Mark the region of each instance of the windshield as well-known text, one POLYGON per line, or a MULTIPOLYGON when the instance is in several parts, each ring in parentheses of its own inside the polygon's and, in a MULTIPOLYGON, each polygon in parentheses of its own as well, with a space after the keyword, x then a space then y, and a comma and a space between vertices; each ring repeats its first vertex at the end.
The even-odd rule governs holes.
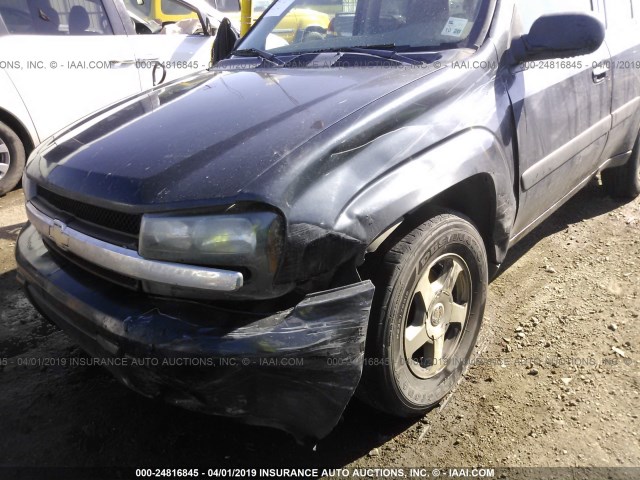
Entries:
MULTIPOLYGON (((239 50, 263 50, 275 55, 372 47, 392 49, 398 51, 439 50, 447 48, 471 47, 483 26, 487 9, 482 8, 488 0, 275 0, 238 47, 239 50), (266 41, 271 34, 279 36, 283 42, 266 41)), ((266 0, 254 0, 258 9, 264 9, 271 3, 266 0)))

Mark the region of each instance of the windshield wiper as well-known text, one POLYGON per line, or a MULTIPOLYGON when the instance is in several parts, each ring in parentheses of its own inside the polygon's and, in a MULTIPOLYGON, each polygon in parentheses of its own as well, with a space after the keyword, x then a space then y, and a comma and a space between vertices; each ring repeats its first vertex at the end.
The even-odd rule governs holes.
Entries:
POLYGON ((340 50, 349 53, 360 53, 372 55, 377 57, 396 61, 412 65, 421 65, 423 62, 417 60, 398 53, 395 45, 373 45, 375 46, 352 47, 340 50))
POLYGON ((236 50, 230 53, 235 56, 254 57, 258 57, 268 61, 274 64, 274 65, 281 66, 285 65, 285 62, 280 59, 275 55, 265 51, 259 49, 253 48, 246 49, 236 50))
POLYGON ((423 62, 417 60, 400 54, 397 50, 403 47, 398 47, 394 44, 381 44, 379 45, 368 45, 348 47, 338 47, 314 50, 310 51, 296 52, 301 55, 315 53, 329 53, 333 52, 338 53, 357 53, 369 55, 376 57, 395 61, 412 65, 421 65, 423 62))

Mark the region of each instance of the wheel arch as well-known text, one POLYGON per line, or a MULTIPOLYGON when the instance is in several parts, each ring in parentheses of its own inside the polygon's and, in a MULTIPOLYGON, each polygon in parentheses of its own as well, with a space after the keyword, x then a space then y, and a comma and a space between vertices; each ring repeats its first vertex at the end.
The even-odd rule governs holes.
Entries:
POLYGON ((493 232, 495 226, 496 198, 495 191, 490 187, 493 179, 487 174, 479 174, 468 178, 442 192, 408 213, 374 240, 367 249, 368 252, 385 252, 415 228, 439 213, 454 213, 469 221, 478 231, 482 237, 489 261, 494 264, 499 264, 495 254, 495 243, 493 232), (474 201, 470 203, 463 201, 465 194, 473 191, 474 201))
POLYGON ((4 108, 0 107, 0 122, 4 123, 13 130, 20 139, 25 149, 27 158, 36 146, 34 139, 26 126, 19 119, 4 108))
POLYGON ((501 264, 505 256, 516 211, 516 200, 513 187, 514 177, 513 162, 490 131, 480 128, 474 128, 461 133, 407 162, 373 183, 344 209, 336 225, 346 228, 349 221, 354 236, 365 239, 368 246, 384 247, 393 242, 429 218, 435 210, 453 210, 468 218, 481 234, 485 243, 489 263, 501 264))
POLYGON ((24 146, 27 157, 39 142, 38 133, 28 110, 10 76, 8 71, 0 71, 0 120, 8 126, 17 134, 24 146))

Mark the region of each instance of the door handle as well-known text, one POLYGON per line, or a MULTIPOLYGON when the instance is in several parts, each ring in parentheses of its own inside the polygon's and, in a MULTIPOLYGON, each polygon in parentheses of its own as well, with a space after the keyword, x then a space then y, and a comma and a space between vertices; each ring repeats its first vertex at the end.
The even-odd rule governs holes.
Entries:
POLYGON ((116 60, 111 60, 108 62, 112 65, 126 65, 135 64, 135 59, 118 59, 116 60))
POLYGON ((164 66, 164 65, 159 62, 156 61, 153 67, 152 72, 152 79, 153 85, 154 87, 159 85, 163 83, 166 78, 167 72, 164 66), (162 71, 161 75, 159 79, 157 78, 157 74, 158 68, 162 69, 162 71))
POLYGON ((605 66, 599 66, 594 68, 593 69, 592 74, 593 82, 597 84, 602 83, 606 78, 608 74, 609 70, 609 68, 605 66))

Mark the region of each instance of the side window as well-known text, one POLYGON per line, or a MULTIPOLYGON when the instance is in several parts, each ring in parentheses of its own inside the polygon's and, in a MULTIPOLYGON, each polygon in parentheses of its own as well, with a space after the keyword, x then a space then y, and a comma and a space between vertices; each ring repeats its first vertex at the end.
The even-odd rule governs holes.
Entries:
POLYGON ((0 14, 9 32, 13 34, 27 34, 34 33, 34 27, 31 16, 26 4, 23 0, 0 0, 0 14))
POLYGON ((631 0, 609 0, 605 2, 607 26, 608 28, 627 25, 632 22, 633 14, 633 10, 631 0))
POLYGON ((145 1, 141 4, 136 0, 125 0, 125 4, 128 9, 135 12, 145 18, 150 18, 151 12, 151 1, 145 1))
POLYGON ((19 34, 62 35, 95 35, 114 34, 101 0, 35 0, 28 2, 21 0, 0 0, 0 13, 10 33, 19 34))
MULTIPOLYGON (((560 1, 556 0, 516 0, 517 10, 520 16, 524 31, 528 32, 536 19, 543 15, 548 14, 567 12, 592 12, 592 7, 591 0, 564 0, 560 1)), ((630 0, 621 0, 625 2, 630 0)), ((615 2, 620 0, 612 0, 615 2)))
POLYGON ((163 17, 164 23, 164 27, 161 33, 192 35, 204 35, 204 27, 199 18, 196 10, 189 8, 174 0, 161 0, 160 4, 162 11, 162 15, 170 17, 163 17))
POLYGON ((208 0, 209 5, 210 4, 219 11, 224 12, 236 12, 240 11, 240 5, 239 0, 216 0, 215 2, 212 0, 208 0))
POLYGON ((63 27, 65 22, 69 35, 95 35, 114 34, 107 16, 102 0, 50 0, 51 4, 59 14, 63 27))
POLYGON ((343 1, 341 0, 304 0, 299 4, 303 5, 320 10, 323 8, 337 6, 342 7, 343 1))
POLYGON ((193 12, 188 8, 177 2, 170 0, 161 0, 161 6, 162 12, 166 15, 171 15, 192 16, 193 12))
POLYGON ((261 12, 265 10, 269 7, 272 2, 271 0, 253 0, 253 5, 254 13, 257 12, 261 12))

